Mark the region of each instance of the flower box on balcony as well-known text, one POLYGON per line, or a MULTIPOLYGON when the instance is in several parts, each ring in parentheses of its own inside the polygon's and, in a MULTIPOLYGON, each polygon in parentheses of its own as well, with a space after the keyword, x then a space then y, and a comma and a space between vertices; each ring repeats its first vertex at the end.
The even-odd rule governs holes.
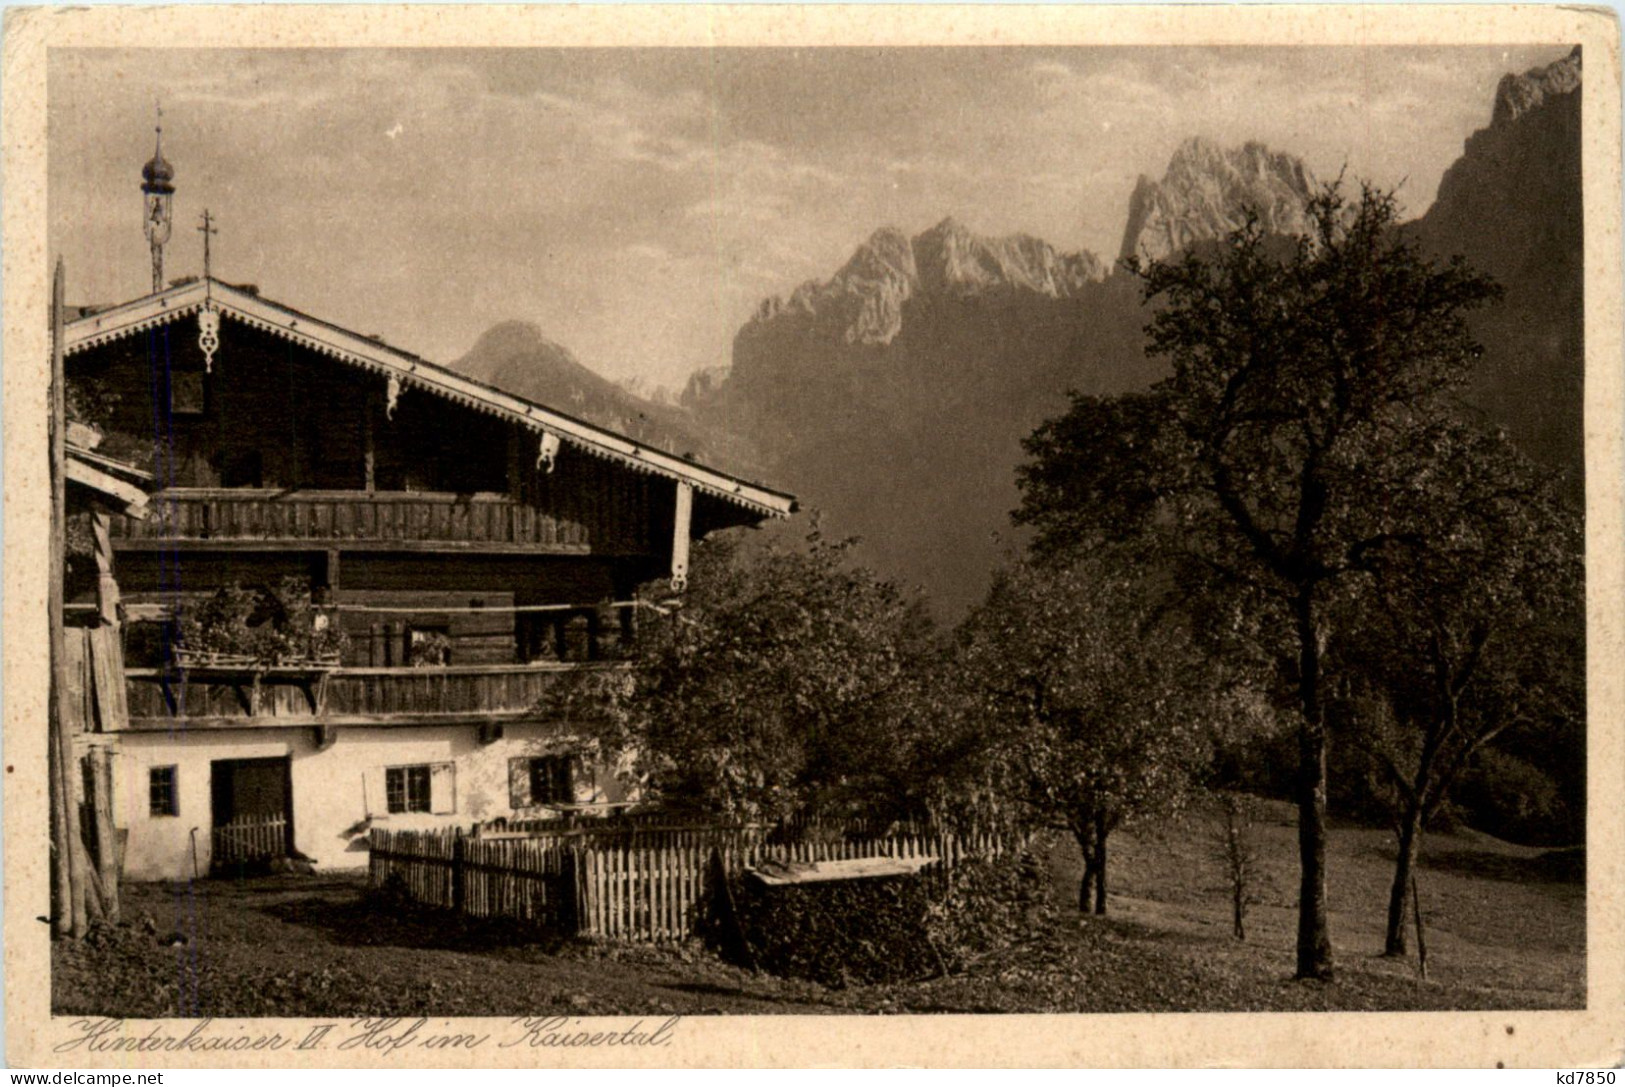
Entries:
POLYGON ((310 671, 331 671, 341 667, 341 656, 339 652, 330 652, 308 657, 300 656, 277 656, 274 666, 279 669, 296 669, 310 671))
POLYGON ((234 668, 251 669, 259 666, 260 660, 253 654, 194 649, 181 645, 175 645, 173 651, 175 664, 182 668, 234 668))

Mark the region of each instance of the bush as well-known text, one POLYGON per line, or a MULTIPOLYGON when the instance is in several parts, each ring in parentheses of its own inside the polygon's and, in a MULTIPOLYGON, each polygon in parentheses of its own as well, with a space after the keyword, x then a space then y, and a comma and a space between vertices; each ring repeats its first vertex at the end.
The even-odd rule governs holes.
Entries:
MULTIPOLYGON (((1480 752, 1473 766, 1463 774, 1453 792, 1454 813, 1465 823, 1499 838, 1524 844, 1547 846, 1572 844, 1576 837, 1569 805, 1551 777, 1522 759, 1492 749, 1480 752)), ((1583 799, 1578 808, 1583 812, 1583 799)))
MULTIPOLYGON (((1291 799, 1294 795, 1297 753, 1297 737, 1290 729, 1266 732, 1255 732, 1228 739, 1216 748, 1208 783, 1213 788, 1275 799, 1291 799)), ((1339 776, 1333 773, 1332 780, 1337 781, 1339 776)))
POLYGON ((976 958, 1017 944, 1041 928, 1055 910, 1048 894, 1048 875, 1041 860, 1029 851, 1012 857, 964 862, 939 880, 927 916, 927 934, 950 970, 962 969, 976 958))

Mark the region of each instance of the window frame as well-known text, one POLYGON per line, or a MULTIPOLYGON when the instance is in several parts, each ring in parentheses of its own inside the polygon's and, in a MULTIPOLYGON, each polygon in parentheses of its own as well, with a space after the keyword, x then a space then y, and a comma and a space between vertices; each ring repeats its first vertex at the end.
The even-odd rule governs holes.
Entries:
POLYGON ((208 415, 210 403, 209 376, 206 370, 172 369, 168 375, 169 411, 171 416, 199 417, 208 415), (183 383, 189 393, 196 391, 195 402, 188 396, 184 402, 177 396, 183 383), (195 390, 190 387, 195 383, 195 390))
POLYGON ((148 785, 148 818, 178 818, 180 813, 177 763, 157 766, 149 766, 148 785), (161 795, 165 801, 162 811, 157 803, 161 795), (164 794, 159 794, 156 790, 160 787, 161 780, 164 794))
POLYGON ((574 804, 578 782, 577 765, 581 758, 573 753, 554 753, 542 755, 520 756, 517 761, 523 762, 524 803, 514 807, 547 807, 574 804))
POLYGON ((385 766, 384 771, 385 815, 452 814, 456 812, 454 760, 385 766), (440 803, 436 803, 436 793, 440 793, 440 803), (400 782, 397 787, 392 780, 400 782), (437 789, 437 779, 441 784, 437 789))
POLYGON ((386 811, 390 815, 405 814, 428 814, 431 807, 429 791, 430 773, 429 764, 408 764, 385 768, 385 789, 386 811))

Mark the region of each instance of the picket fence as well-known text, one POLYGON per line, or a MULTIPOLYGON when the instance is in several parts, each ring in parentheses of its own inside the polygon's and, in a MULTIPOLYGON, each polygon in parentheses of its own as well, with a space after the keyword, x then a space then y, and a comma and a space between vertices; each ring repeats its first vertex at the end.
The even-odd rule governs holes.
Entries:
POLYGON ((473 837, 458 830, 394 831, 378 828, 371 831, 370 883, 379 888, 394 882, 415 902, 481 918, 509 918, 540 924, 564 934, 635 941, 678 940, 697 933, 711 878, 713 854, 730 874, 768 861, 813 862, 879 857, 936 859, 944 871, 972 857, 998 857, 1015 845, 997 832, 962 833, 919 831, 876 838, 818 839, 782 843, 769 841, 763 828, 685 829, 679 832, 644 830, 642 834, 682 833, 685 844, 645 843, 631 835, 607 836, 549 834, 535 837, 473 837))
POLYGON ((217 867, 267 859, 287 855, 287 820, 282 814, 264 815, 241 816, 224 825, 212 828, 211 863, 217 867))

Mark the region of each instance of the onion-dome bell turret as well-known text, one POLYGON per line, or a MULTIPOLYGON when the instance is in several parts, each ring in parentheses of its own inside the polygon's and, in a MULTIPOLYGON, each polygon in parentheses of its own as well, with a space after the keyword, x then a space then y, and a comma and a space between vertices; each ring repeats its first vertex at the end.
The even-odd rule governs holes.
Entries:
POLYGON ((151 248, 153 293, 163 290, 163 248, 171 236, 175 170, 163 156, 161 145, 162 129, 160 124, 157 128, 154 154, 142 169, 142 183, 144 232, 151 248))
POLYGON ((145 165, 142 170, 143 181, 142 190, 147 193, 170 194, 174 192, 174 167, 162 156, 160 128, 154 155, 145 165))

